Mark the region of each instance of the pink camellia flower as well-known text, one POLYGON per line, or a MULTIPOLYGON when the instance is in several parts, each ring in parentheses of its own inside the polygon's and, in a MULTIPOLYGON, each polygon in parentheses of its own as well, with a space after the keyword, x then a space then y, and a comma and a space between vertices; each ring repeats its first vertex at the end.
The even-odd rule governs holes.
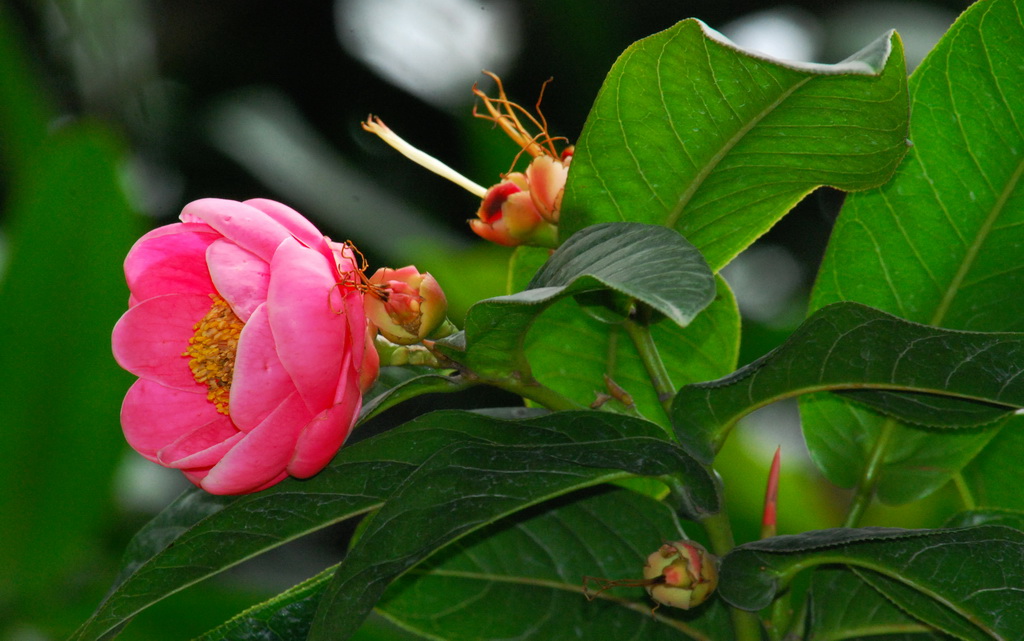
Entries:
POLYGON ((129 308, 114 327, 112 345, 117 363, 140 378, 130 389, 122 405, 121 422, 128 443, 144 457, 166 467, 180 469, 191 482, 214 494, 239 494, 260 491, 290 476, 305 478, 320 472, 343 444, 359 413, 362 394, 377 377, 378 361, 363 308, 363 293, 358 276, 362 268, 349 245, 331 242, 300 214, 282 204, 267 200, 232 201, 206 198, 185 206, 180 222, 155 229, 136 242, 125 260, 125 274, 130 291, 129 308))

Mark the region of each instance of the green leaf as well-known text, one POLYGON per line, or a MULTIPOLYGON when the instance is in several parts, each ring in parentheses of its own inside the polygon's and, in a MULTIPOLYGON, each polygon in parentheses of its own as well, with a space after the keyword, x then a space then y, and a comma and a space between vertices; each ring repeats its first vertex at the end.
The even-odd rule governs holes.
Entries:
POLYGON ((419 426, 476 433, 483 430, 495 436, 490 441, 467 440, 436 451, 391 494, 386 504, 370 518, 324 594, 309 638, 342 640, 350 636, 392 581, 441 547, 513 513, 574 490, 633 475, 646 476, 672 475, 684 483, 683 512, 693 518, 719 510, 717 487, 707 471, 679 447, 663 439, 660 426, 623 416, 585 411, 555 413, 523 421, 501 421, 472 413, 436 412, 413 421, 419 426))
POLYGON ((894 635, 904 635, 916 641, 937 640, 941 638, 931 633, 932 628, 909 616, 886 600, 882 595, 847 568, 824 567, 815 569, 811 584, 809 600, 809 620, 807 641, 839 641, 883 636, 887 640, 893 640, 894 635))
POLYGON ((739 546, 722 559, 719 593, 726 601, 741 609, 754 610, 765 608, 801 569, 824 564, 845 564, 856 570, 858 576, 914 617, 962 639, 1007 641, 1022 638, 1024 627, 1024 575, 1024 532, 1001 526, 984 526, 960 529, 930 530, 901 530, 890 528, 835 529, 767 539, 739 546))
MULTIPOLYGON (((584 406, 608 391, 604 378, 605 374, 629 394, 635 404, 635 411, 613 398, 602 405, 602 409, 622 413, 636 411, 652 420, 667 423, 662 405, 632 342, 619 326, 603 322, 581 311, 575 301, 563 300, 553 305, 540 316, 530 330, 525 343, 526 354, 535 379, 584 406)), ((665 365, 675 386, 723 376, 734 369, 739 349, 740 316, 734 297, 724 280, 718 279, 716 300, 684 328, 665 322, 652 325, 651 331, 665 365)))
POLYGON ((399 625, 432 639, 458 640, 497 639, 547 640, 578 638, 607 638, 611 630, 628 630, 633 638, 720 641, 731 637, 728 614, 718 599, 692 612, 660 607, 652 617, 652 603, 642 588, 615 588, 589 604, 583 600, 581 585, 584 576, 615 578, 638 578, 646 557, 667 540, 687 539, 669 507, 626 490, 602 491, 519 514, 462 540, 399 579, 387 592, 378 608, 399 625))
POLYGON ((966 527, 980 525, 1002 525, 1024 531, 1024 510, 1016 510, 996 508, 985 508, 964 511, 955 515, 944 526, 950 528, 966 527))
POLYGON ((453 444, 497 438, 481 427, 471 434, 455 426, 439 428, 412 423, 344 448, 325 470, 308 481, 289 479, 257 494, 232 497, 213 496, 195 488, 186 492, 135 535, 125 554, 122 571, 109 595, 73 638, 85 640, 103 638, 138 612, 169 595, 257 555, 313 531, 377 508, 409 474, 438 450, 453 444))
MULTIPOLYGON (((509 517, 461 540, 399 579, 389 588, 377 609, 404 629, 435 639, 475 639, 496 638, 547 639, 603 634, 609 629, 627 629, 652 639, 678 639, 680 634, 699 641, 719 641, 731 638, 728 614, 718 599, 691 613, 662 608, 652 617, 650 601, 641 588, 620 588, 602 594, 602 598, 592 603, 584 602, 581 585, 584 576, 637 577, 647 555, 665 540, 686 538, 672 511, 662 504, 629 491, 605 489, 573 496, 509 517), (539 614, 526 618, 520 616, 525 609, 539 614), (494 607, 515 602, 516 608, 494 607)), ((249 610, 202 637, 199 641, 252 641, 266 639, 304 639, 308 634, 313 615, 336 566, 249 610)), ((352 638, 361 638, 365 625, 352 638)))
POLYGON ((459 391, 467 388, 470 384, 460 377, 447 375, 433 368, 420 366, 381 366, 379 375, 373 386, 365 393, 359 419, 361 423, 406 400, 428 393, 447 393, 459 391))
MULTIPOLYGON (((839 300, 852 300, 883 309, 913 321, 957 329, 991 331, 1024 331, 1024 272, 1017 257, 1024 240, 1024 130, 1024 76, 1017 62, 1024 47, 1024 30, 1018 1, 989 0, 972 5, 957 21, 913 75, 909 83, 912 102, 911 136, 914 146, 892 181, 879 189, 849 196, 835 227, 812 298, 812 311, 839 300)), ((984 446, 991 433, 933 433, 889 422, 889 448, 881 454, 885 468, 877 484, 878 498, 896 504, 922 497, 942 485, 984 446)), ((841 485, 854 484, 877 444, 887 421, 875 413, 847 405, 841 399, 821 397, 801 403, 805 436, 813 458, 828 478, 841 485)), ((1019 417, 1006 430, 1021 430, 1019 417)))
POLYGON ((1018 417, 999 432, 971 462, 963 471, 963 478, 972 491, 976 505, 992 508, 1005 508, 1019 510, 1024 510, 1024 492, 1020 492, 1024 484, 1024 468, 1021 464, 1021 453, 1024 449, 1024 426, 1018 417))
POLYGON ((570 287, 585 276, 589 276, 609 289, 644 303, 669 318, 681 327, 687 326, 699 312, 714 299, 715 281, 703 257, 692 245, 678 235, 661 227, 632 223, 609 223, 594 225, 572 236, 557 250, 532 278, 526 289, 570 287))
POLYGON ((523 292, 482 301, 473 306, 467 315, 465 330, 435 344, 446 355, 483 377, 506 378, 513 372, 529 374, 529 366, 523 355, 523 341, 531 325, 548 306, 565 297, 602 290, 612 291, 642 301, 682 326, 686 325, 714 299, 714 278, 698 251, 677 233, 659 227, 634 223, 612 223, 590 227, 580 232, 560 247, 523 292))
POLYGON ((635 43, 620 56, 604 83, 578 141, 562 205, 560 228, 564 236, 599 222, 636 221, 673 227, 699 248, 715 272, 766 231, 806 194, 821 184, 851 191, 884 184, 906 152, 907 116, 906 71, 899 37, 889 33, 839 65, 787 63, 744 51, 693 18, 635 43))
MULTIPOLYGON (((552 415, 524 421, 507 421, 468 412, 436 412, 343 449, 322 473, 306 481, 290 479, 260 493, 235 497, 217 497, 194 489, 184 494, 135 536, 126 553, 122 572, 108 596, 73 638, 83 641, 111 637, 135 614, 170 594, 307 533, 378 508, 401 487, 402 501, 418 504, 417 488, 407 487, 411 479, 451 474, 460 478, 449 491, 475 492, 480 475, 471 469, 437 469, 440 459, 476 456, 471 452, 506 454, 523 465, 510 475, 520 480, 524 492, 539 491, 540 484, 553 494, 631 474, 652 475, 680 473, 692 480, 691 507, 695 510, 717 511, 718 497, 709 475, 680 449, 664 440, 660 427, 643 421, 611 416, 595 417, 593 412, 552 415), (532 466, 536 467, 537 484, 519 477, 532 466)), ((410 541, 420 541, 417 533, 406 533, 410 541)), ((458 523, 445 520, 434 528, 458 523)), ((443 492, 446 487, 438 485, 431 492, 443 492)), ((505 495, 507 508, 515 509, 505 495)))
POLYGON ((307 638, 310 622, 317 608, 325 586, 330 579, 337 566, 332 566, 324 571, 272 598, 249 609, 200 637, 195 641, 294 641, 307 638))
MULTIPOLYGON (((914 403, 895 402, 896 396, 885 396, 885 409, 907 419, 938 426, 957 427, 990 422, 1024 406, 1024 377, 1014 380, 1024 354, 1024 333, 985 333, 948 330, 912 323, 872 308, 853 303, 836 303, 814 313, 782 346, 723 379, 681 388, 673 403, 673 419, 678 438, 708 463, 739 418, 766 404, 802 394, 827 390, 854 390, 875 389, 917 393, 914 403), (943 396, 962 400, 955 409, 941 403, 943 396), (980 402, 967 404, 962 399, 980 402)), ((861 392, 856 399, 876 403, 870 395, 861 392)), ((992 429, 976 431, 991 435, 992 429)))

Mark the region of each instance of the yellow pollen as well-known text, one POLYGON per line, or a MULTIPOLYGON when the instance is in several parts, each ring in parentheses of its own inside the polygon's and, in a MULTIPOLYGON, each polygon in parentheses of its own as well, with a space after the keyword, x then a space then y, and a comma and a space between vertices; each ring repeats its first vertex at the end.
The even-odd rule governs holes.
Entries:
POLYGON ((215 405, 218 412, 229 415, 229 396, 239 336, 244 324, 234 313, 225 300, 216 294, 209 294, 213 302, 209 311, 194 327, 194 335, 189 340, 189 348, 181 355, 190 357, 189 366, 196 382, 206 385, 208 391, 207 399, 215 405))

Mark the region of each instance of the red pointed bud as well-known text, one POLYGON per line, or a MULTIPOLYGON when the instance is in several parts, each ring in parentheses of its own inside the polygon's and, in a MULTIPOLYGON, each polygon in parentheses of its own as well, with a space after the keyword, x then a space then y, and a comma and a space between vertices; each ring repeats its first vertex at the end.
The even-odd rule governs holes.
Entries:
POLYGON ((684 609, 689 609, 702 603, 716 590, 718 578, 717 559, 698 543, 691 541, 677 541, 664 544, 655 552, 650 555, 643 570, 644 577, 651 582, 644 588, 657 603, 684 609))
POLYGON ((374 292, 364 298, 367 317, 389 341, 402 345, 418 344, 443 324, 446 318, 447 302, 443 291, 435 279, 428 273, 421 273, 412 265, 400 269, 380 268, 369 280, 374 292))
POLYGON ((780 457, 781 447, 778 447, 775 452, 767 480, 762 521, 761 534, 761 538, 767 538, 775 536, 776 532, 778 487, 780 471, 780 457))

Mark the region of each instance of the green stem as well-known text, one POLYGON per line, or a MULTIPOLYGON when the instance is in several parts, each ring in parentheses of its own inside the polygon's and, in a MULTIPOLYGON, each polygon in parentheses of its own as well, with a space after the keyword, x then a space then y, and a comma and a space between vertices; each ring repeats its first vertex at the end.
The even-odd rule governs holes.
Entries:
MULTIPOLYGON (((661 404, 667 416, 671 418, 671 405, 676 391, 651 334, 650 327, 645 321, 646 319, 635 320, 628 320, 624 322, 623 327, 635 346, 642 361, 661 404)), ((641 311, 648 308, 641 305, 638 309, 638 315, 650 316, 641 311)))
POLYGON ((481 382, 501 388, 533 401, 546 408, 553 411, 563 411, 585 409, 581 405, 570 399, 532 379, 524 380, 508 378, 510 379, 492 380, 481 379, 481 382))
MULTIPOLYGON (((701 522, 707 534, 713 553, 721 558, 734 547, 734 538, 728 517, 724 509, 718 513, 705 518, 701 522)), ((743 610, 731 606, 729 607, 735 641, 762 641, 762 627, 756 613, 743 610)))
POLYGON ((892 420, 886 420, 882 427, 881 431, 855 490, 854 496, 845 522, 844 527, 857 527, 865 511, 873 499, 879 479, 882 464, 890 442, 896 429, 896 423, 892 420))
POLYGON ((973 510, 977 508, 977 503, 961 471, 953 476, 954 485, 957 489, 965 510, 973 510))

